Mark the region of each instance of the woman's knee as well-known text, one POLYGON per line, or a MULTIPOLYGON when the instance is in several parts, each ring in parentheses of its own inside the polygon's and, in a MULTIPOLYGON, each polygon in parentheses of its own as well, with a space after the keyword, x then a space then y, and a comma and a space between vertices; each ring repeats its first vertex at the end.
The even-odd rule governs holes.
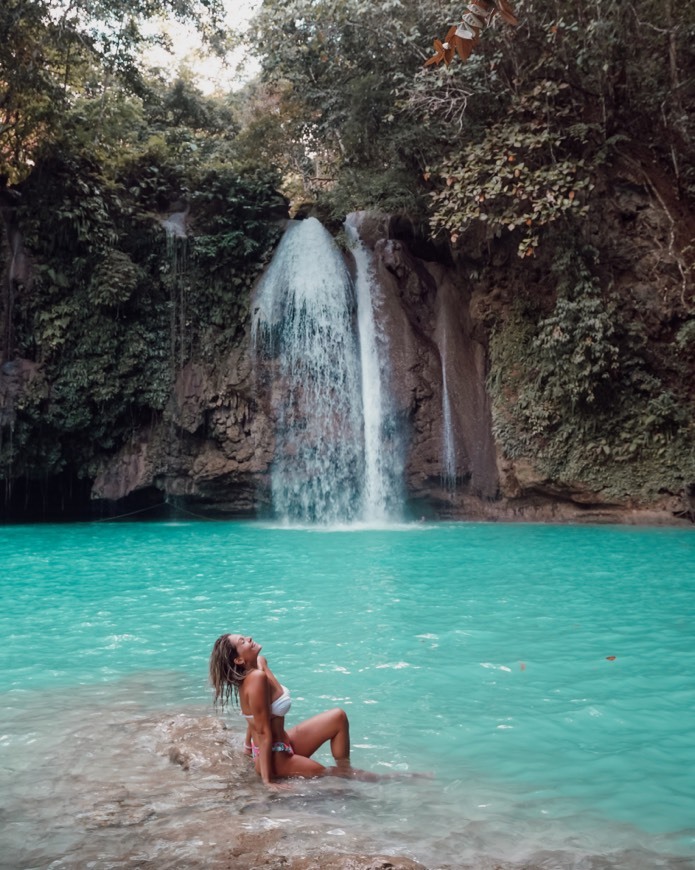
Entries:
POLYGON ((330 713, 335 724, 339 730, 349 727, 349 720, 346 712, 341 708, 333 708, 330 713))
POLYGON ((342 707, 334 707, 333 709, 328 711, 330 715, 331 721, 336 732, 337 733, 350 730, 350 722, 345 711, 342 707))

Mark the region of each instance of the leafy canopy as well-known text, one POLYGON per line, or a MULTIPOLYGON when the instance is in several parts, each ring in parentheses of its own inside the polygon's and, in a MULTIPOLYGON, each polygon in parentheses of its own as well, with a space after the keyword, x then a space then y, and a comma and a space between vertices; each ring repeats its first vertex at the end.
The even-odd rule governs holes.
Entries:
POLYGON ((72 113, 86 103, 96 103, 100 109, 92 114, 92 135, 97 138, 104 132, 100 128, 110 102, 118 102, 120 92, 137 93, 143 89, 142 70, 144 52, 148 45, 165 41, 153 26, 158 18, 169 16, 189 22, 210 39, 218 32, 223 0, 82 0, 51 2, 47 0, 5 0, 0 7, 0 173, 14 183, 27 175, 43 147, 61 138, 74 122, 72 113))

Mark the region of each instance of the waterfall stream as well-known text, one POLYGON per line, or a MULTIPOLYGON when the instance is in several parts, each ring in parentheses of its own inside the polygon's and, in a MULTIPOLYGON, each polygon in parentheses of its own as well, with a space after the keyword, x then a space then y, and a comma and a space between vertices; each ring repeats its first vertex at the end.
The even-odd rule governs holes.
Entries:
POLYGON ((363 448, 360 436, 362 425, 358 348, 353 328, 354 302, 349 274, 339 250, 319 221, 313 218, 289 226, 257 291, 253 323, 254 346, 276 360, 277 372, 271 395, 275 416, 276 444, 271 480, 274 511, 284 520, 336 522, 355 519, 360 501, 360 480, 357 472, 363 465, 363 448))
POLYGON ((355 290, 357 299, 364 433, 365 470, 363 500, 363 519, 367 522, 385 521, 395 513, 401 466, 398 445, 390 443, 389 432, 396 432, 392 423, 393 413, 387 398, 388 356, 386 342, 382 334, 378 334, 374 308, 378 289, 375 283, 370 253, 360 239, 357 227, 356 215, 350 215, 345 225, 355 262, 355 290))
MULTIPOLYGON (((333 523, 384 520, 392 499, 388 496, 389 463, 383 460, 380 364, 377 358, 377 339, 372 312, 367 255, 358 243, 354 247, 359 270, 354 287, 343 257, 332 237, 315 217, 290 224, 255 294, 252 333, 257 361, 265 360, 272 370, 270 392, 276 439, 271 481, 274 512, 285 521, 333 523)), ((353 239, 356 232, 353 227, 348 230, 353 239)))
POLYGON ((449 391, 447 379, 446 356, 446 335, 442 339, 441 353, 442 375, 442 401, 443 435, 442 453, 443 457, 443 483, 448 490, 455 488, 457 460, 449 391))
POLYGON ((176 212, 160 222, 166 234, 166 245, 169 268, 168 280, 170 297, 170 355, 172 366, 172 382, 175 378, 176 370, 182 368, 186 359, 186 287, 188 275, 189 246, 186 228, 186 220, 188 209, 184 212, 176 212))

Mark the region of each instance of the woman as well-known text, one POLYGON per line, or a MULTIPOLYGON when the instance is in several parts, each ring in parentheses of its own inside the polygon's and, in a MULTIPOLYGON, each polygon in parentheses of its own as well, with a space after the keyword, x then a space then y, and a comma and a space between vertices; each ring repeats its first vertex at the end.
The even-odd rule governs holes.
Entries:
POLYGON ((279 682, 260 653, 262 647, 251 638, 237 634, 224 634, 215 641, 210 660, 210 679, 215 691, 215 704, 224 705, 233 701, 237 701, 248 724, 247 737, 256 768, 266 786, 277 787, 277 780, 298 776, 307 778, 331 775, 371 780, 379 779, 376 775, 353 769, 350 764, 349 722, 345 712, 339 708, 328 710, 286 730, 285 717, 291 706, 290 691, 279 682), (310 757, 320 746, 329 741, 336 767, 326 767, 310 757))

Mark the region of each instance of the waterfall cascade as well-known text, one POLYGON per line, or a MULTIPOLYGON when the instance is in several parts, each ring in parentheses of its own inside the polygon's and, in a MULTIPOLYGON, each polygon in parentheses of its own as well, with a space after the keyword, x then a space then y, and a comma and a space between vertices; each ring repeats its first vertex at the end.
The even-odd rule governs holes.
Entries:
POLYGON ((189 244, 186 228, 186 220, 188 209, 184 212, 176 212, 160 222, 166 234, 167 255, 169 263, 169 271, 167 282, 169 286, 170 330, 170 353, 172 382, 175 378, 177 370, 183 367, 187 355, 186 304, 186 295, 188 276, 189 244))
POLYGON ((379 291, 375 282, 370 253, 360 239, 357 227, 357 215, 349 215, 345 225, 355 262, 355 289, 357 301, 364 431, 364 449, 365 465, 362 518, 369 523, 383 521, 397 514, 400 497, 400 483, 402 472, 402 452, 395 438, 397 430, 394 421, 394 412, 388 397, 388 348, 385 336, 377 328, 375 313, 379 291))
MULTIPOLYGON (((289 226, 255 294, 252 330, 257 359, 266 358, 272 372, 270 391, 276 434, 275 454, 271 477, 273 505, 276 514, 287 521, 334 523, 385 519, 393 500, 382 480, 393 476, 393 462, 384 462, 379 440, 383 427, 381 392, 381 367, 375 359, 378 345, 369 295, 368 259, 361 245, 356 244, 357 278, 354 287, 342 255, 328 231, 313 217, 289 226)), ((354 238, 356 231, 349 226, 348 233, 354 238)))
POLYGON ((455 438, 451 408, 451 403, 447 378, 446 353, 446 335, 442 337, 441 353, 442 375, 442 419, 443 423, 442 444, 443 472, 442 477, 445 488, 452 490, 455 486, 457 471, 457 462, 455 438))

